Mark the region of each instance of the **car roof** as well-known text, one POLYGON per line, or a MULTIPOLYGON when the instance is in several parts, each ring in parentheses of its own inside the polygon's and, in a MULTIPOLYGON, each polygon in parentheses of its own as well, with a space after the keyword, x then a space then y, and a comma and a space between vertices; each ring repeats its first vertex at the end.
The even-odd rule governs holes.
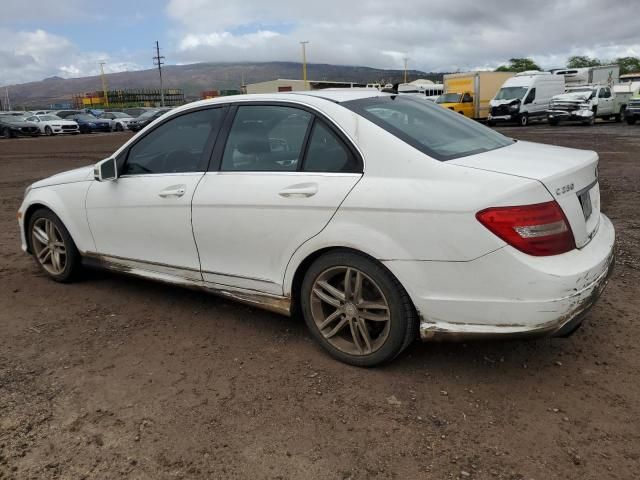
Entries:
POLYGON ((193 102, 174 109, 173 111, 178 112, 202 106, 229 103, 238 103, 256 101, 290 101, 298 103, 305 103, 313 105, 320 105, 325 102, 340 103, 352 100, 386 96, 391 96, 392 94, 381 92, 374 88, 336 88, 334 89, 326 89, 311 91, 286 92, 255 94, 242 94, 229 96, 225 96, 193 102))

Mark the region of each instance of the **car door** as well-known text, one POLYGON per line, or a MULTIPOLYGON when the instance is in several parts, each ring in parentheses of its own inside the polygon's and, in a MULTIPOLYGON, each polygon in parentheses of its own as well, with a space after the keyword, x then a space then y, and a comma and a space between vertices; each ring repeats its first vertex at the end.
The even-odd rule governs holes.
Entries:
POLYGON ((598 113, 601 115, 607 115, 613 113, 613 103, 611 93, 609 87, 602 87, 599 92, 598 105, 598 113))
POLYGON ((297 248, 324 228, 349 192, 362 176, 362 159, 340 131, 328 121, 294 104, 245 104, 232 109, 228 126, 229 132, 225 143, 217 145, 211 171, 206 173, 196 191, 193 201, 193 228, 201 262, 203 279, 209 283, 250 289, 273 294, 283 294, 282 283, 287 263, 297 248))
POLYGON ((87 194, 86 209, 97 252, 111 262, 189 280, 201 280, 199 260, 191 225, 191 201, 197 185, 205 172, 226 108, 205 108, 173 116, 152 129, 118 156, 119 177, 113 182, 93 182, 87 194))

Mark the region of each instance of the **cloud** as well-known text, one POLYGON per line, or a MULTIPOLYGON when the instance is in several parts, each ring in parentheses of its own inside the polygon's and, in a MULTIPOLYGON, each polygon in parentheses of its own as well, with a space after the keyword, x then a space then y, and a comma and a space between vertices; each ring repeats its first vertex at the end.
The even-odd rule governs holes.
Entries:
POLYGON ((535 2, 516 2, 504 0, 461 0, 450 2, 426 2, 422 0, 405 0, 399 4, 376 0, 365 2, 345 2, 341 0, 325 0, 321 2, 303 2, 288 0, 226 2, 213 6, 206 0, 169 0, 166 13, 176 26, 174 33, 176 47, 172 53, 179 61, 300 60, 299 40, 309 40, 308 59, 313 62, 366 65, 387 68, 401 68, 404 56, 409 56, 409 67, 432 71, 450 71, 477 68, 494 68, 512 57, 531 56, 545 67, 562 66, 569 55, 584 54, 605 58, 627 55, 640 55, 640 46, 635 19, 640 16, 640 2, 629 0, 606 2, 599 0, 539 0, 535 2), (246 25, 279 24, 293 25, 287 32, 274 35, 239 35, 232 32, 246 25))
POLYGON ((135 62, 114 58, 107 52, 85 52, 67 38, 38 29, 33 31, 14 31, 4 28, 0 28, 0 79, 0 85, 13 84, 36 80, 51 76, 74 77, 98 74, 100 70, 99 61, 106 61, 105 69, 106 73, 127 70, 136 70, 142 68, 135 62))

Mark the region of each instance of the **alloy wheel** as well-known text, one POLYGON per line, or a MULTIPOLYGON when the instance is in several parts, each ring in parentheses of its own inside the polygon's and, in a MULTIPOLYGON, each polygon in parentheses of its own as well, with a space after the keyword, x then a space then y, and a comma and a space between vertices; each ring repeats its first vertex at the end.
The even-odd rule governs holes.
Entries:
POLYGON ((337 349, 351 355, 361 356, 373 353, 382 347, 389 336, 391 321, 389 304, 381 289, 374 280, 358 269, 347 266, 336 266, 325 270, 317 276, 311 290, 311 311, 313 320, 324 339, 337 349))
POLYGON ((62 236, 58 228, 53 221, 47 218, 39 218, 33 223, 32 234, 32 244, 35 256, 44 269, 49 273, 53 275, 59 275, 64 272, 67 262, 67 249, 62 236))

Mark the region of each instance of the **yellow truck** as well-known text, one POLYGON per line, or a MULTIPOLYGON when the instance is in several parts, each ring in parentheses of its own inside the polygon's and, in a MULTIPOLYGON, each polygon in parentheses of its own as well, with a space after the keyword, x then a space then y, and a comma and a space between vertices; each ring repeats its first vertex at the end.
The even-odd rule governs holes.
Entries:
POLYGON ((439 96, 436 102, 442 106, 473 119, 480 120, 486 119, 489 113, 489 102, 495 95, 507 78, 511 77, 515 73, 509 72, 477 71, 478 72, 458 73, 444 75, 444 94, 439 96))

